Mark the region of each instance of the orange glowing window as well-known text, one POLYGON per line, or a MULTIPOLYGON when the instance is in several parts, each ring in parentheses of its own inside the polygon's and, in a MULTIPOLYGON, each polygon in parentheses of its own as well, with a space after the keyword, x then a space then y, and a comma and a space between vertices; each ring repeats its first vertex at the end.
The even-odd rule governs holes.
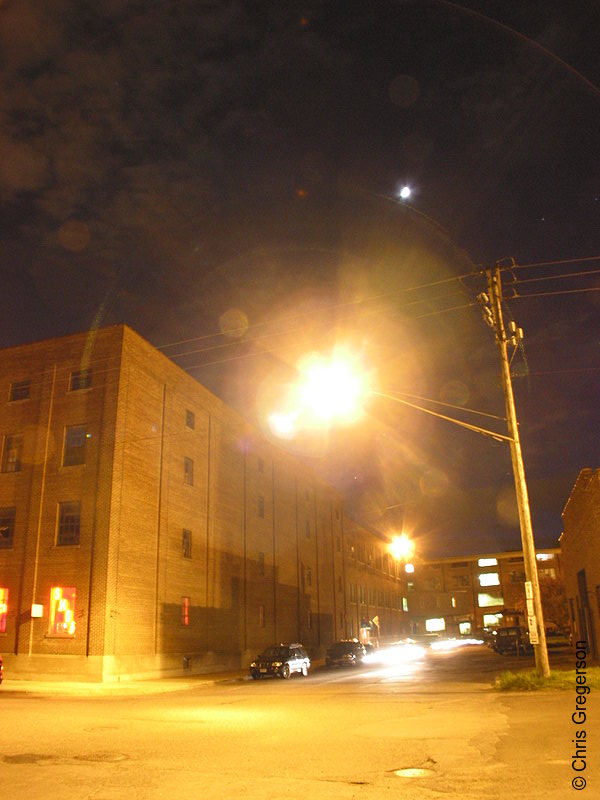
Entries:
POLYGON ((189 626, 189 619, 190 601, 189 597, 182 597, 181 610, 181 624, 185 626, 189 626))
POLYGON ((74 637, 76 628, 75 617, 76 589, 73 587, 52 587, 50 599, 50 626, 49 631, 50 635, 74 637))
POLYGON ((6 633, 6 628, 8 609, 8 600, 9 592, 8 588, 0 587, 0 633, 6 633))

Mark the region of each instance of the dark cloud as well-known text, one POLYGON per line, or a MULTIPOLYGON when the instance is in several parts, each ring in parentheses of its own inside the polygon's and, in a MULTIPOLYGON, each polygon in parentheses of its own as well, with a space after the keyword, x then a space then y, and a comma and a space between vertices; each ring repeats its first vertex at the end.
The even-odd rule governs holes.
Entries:
MULTIPOLYGON (((67 333, 98 323, 127 322, 157 345, 193 340, 165 352, 260 425, 258 406, 289 376, 302 349, 328 349, 336 340, 347 339, 376 367, 383 387, 503 416, 494 341, 474 301, 484 282, 467 276, 480 264, 513 255, 519 261, 549 261, 596 255, 600 184, 597 133, 600 121, 595 3, 575 2, 361 3, 297 2, 202 2, 198 0, 113 0, 88 4, 67 0, 7 0, 0 5, 0 231, 2 284, 12 301, 0 320, 2 346, 67 333), (246 320, 239 338, 221 334, 233 318, 246 320), (394 191, 407 183, 414 191, 409 203, 394 202, 394 191)), ((514 521, 497 513, 499 493, 512 475, 508 451, 477 435, 385 402, 371 408, 364 427, 299 444, 326 475, 348 491, 348 505, 368 520, 401 523, 404 506, 429 543, 479 537, 490 544, 514 536, 514 521)), ((549 275, 543 271, 517 273, 519 294, 538 289, 545 298, 513 301, 507 307, 526 331, 525 350, 516 353, 513 368, 528 470, 563 487, 596 452, 591 435, 598 413, 589 401, 598 382, 598 295, 548 296, 557 283, 525 284, 523 278, 549 275)), ((550 539, 560 533, 560 495, 536 490, 541 523, 550 539)), ((579 288, 575 278, 559 288, 579 288)))

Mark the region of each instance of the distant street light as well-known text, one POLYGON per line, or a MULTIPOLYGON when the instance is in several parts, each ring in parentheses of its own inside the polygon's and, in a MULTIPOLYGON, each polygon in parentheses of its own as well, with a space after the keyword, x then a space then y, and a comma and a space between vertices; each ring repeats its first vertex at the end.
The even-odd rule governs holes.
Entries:
POLYGON ((399 193, 399 197, 402 199, 408 199, 411 195, 411 191, 410 187, 405 185, 401 189, 399 193))

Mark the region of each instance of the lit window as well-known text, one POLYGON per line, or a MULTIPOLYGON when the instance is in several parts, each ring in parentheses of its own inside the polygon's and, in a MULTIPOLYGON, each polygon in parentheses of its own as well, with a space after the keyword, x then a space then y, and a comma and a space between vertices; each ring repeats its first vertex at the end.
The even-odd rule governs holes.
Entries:
POLYGON ((470 622, 466 621, 464 622, 460 622, 459 625, 459 631, 461 635, 467 635, 471 634, 472 630, 472 627, 470 622))
POLYGON ((76 590, 74 587, 53 587, 51 590, 50 603, 50 624, 49 631, 50 635, 73 637, 76 629, 75 616, 76 590))
POLYGON ((184 626, 188 626, 189 624, 190 598, 186 596, 183 596, 181 602, 181 624, 184 626))
POLYGON ((182 554, 184 558, 191 559, 192 555, 191 553, 192 543, 192 532, 187 529, 182 529, 182 554))
POLYGON ((6 629, 8 610, 8 602, 9 592, 8 588, 4 587, 0 587, 0 633, 5 633, 6 629))
POLYGON ((494 596, 487 593, 478 593, 478 606, 483 607, 500 606, 504 605, 504 600, 502 596, 494 596))
POLYGON ((546 561, 554 559, 554 554, 544 553, 538 553, 535 558, 539 561, 546 561))
POLYGON ((75 545, 79 544, 80 528, 80 502, 61 502, 59 505, 57 540, 57 546, 75 545))
POLYGON ((414 582, 412 581, 408 581, 407 584, 407 590, 409 591, 413 591, 414 589, 414 582))
POLYGON ((452 608, 456 608, 457 606, 456 597, 454 596, 451 597, 451 602, 452 608))
POLYGON ((23 442, 23 435, 8 435, 4 437, 4 446, 2 452, 2 461, 1 468, 2 472, 12 473, 21 471, 23 442))
POLYGON ((14 382, 11 384, 9 396, 9 401, 15 401, 27 399, 30 397, 30 383, 29 379, 24 381, 14 382))
POLYGON ((402 608, 403 612, 408 612, 408 601, 406 597, 402 597, 402 608))
POLYGON ((88 434, 85 426, 70 426, 65 428, 63 456, 63 466, 72 466, 85 464, 86 456, 86 443, 88 434))
POLYGON ((265 512, 264 501, 264 497, 260 494, 257 499, 257 511, 258 515, 260 518, 264 518, 265 512))
POLYGON ((91 369, 84 369, 82 370, 76 370, 71 372, 69 384, 69 391, 75 391, 90 388, 92 375, 91 369))
POLYGON ((186 410, 186 427, 190 429, 195 429, 195 413, 190 410, 186 410))
POLYGON ((502 620, 502 614, 483 614, 483 623, 484 627, 496 627, 500 625, 502 620))
POLYGON ((0 549, 9 549, 13 547, 14 537, 15 513, 15 507, 5 507, 0 509, 0 549))
POLYGON ((497 559, 495 558, 482 558, 478 559, 478 566, 482 567, 491 566, 497 566, 497 559))
POLYGON ((496 586, 500 585, 499 573, 483 573, 479 575, 479 582, 482 587, 496 586))
POLYGON ((427 632, 437 632, 445 630, 445 622, 444 618, 431 618, 426 620, 425 627, 427 632))
POLYGON ((193 485, 193 468, 194 466, 192 458, 184 457, 184 484, 191 486, 193 485))

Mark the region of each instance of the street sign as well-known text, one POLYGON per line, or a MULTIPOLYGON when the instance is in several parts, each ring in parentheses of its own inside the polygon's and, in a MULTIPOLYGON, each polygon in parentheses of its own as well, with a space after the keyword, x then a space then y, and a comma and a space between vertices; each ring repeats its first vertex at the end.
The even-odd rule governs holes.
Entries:
POLYGON ((535 614, 534 607, 534 603, 533 599, 526 599, 527 612, 528 616, 534 616, 535 614))
POLYGON ((536 617, 532 615, 528 615, 529 642, 533 645, 539 644, 539 639, 537 626, 536 617))

